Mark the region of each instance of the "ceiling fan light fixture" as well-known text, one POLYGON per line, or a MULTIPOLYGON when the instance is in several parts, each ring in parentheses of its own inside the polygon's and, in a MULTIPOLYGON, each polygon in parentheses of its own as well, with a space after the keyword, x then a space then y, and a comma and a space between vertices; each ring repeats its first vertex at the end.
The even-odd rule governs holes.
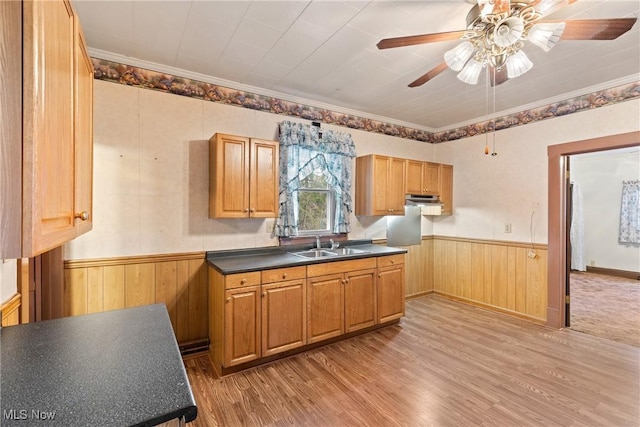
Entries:
POLYGON ((565 28, 565 22, 560 22, 558 23, 540 23, 533 25, 529 31, 527 38, 530 42, 538 46, 547 52, 559 41, 565 28))
POLYGON ((533 67, 533 63, 529 59, 524 52, 520 50, 514 54, 508 59, 506 63, 507 69, 507 74, 509 78, 515 78, 520 76, 528 71, 533 67))
POLYGON ((462 70, 457 76, 462 82, 469 84, 477 84, 479 76, 481 72, 483 67, 482 63, 474 59, 470 59, 466 64, 462 70))
POLYGON ((495 27, 493 37, 494 43, 498 46, 503 47, 507 47, 512 45, 519 41, 524 31, 524 22, 522 18, 513 16, 505 19, 498 23, 495 27))
POLYGON ((446 63, 449 68, 455 71, 460 71, 471 57, 476 50, 472 43, 468 41, 463 42, 454 48, 450 50, 445 53, 444 58, 446 63))

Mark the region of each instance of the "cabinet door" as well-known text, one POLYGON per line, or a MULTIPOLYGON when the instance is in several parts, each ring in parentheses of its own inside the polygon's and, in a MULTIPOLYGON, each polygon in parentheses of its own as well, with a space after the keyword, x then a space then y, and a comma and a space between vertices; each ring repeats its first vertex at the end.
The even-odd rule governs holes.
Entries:
POLYGON ((439 190, 440 200, 443 204, 442 213, 450 215, 452 214, 453 181, 453 166, 451 165, 439 164, 439 190))
POLYGON ((405 183, 406 179, 405 166, 405 159, 390 158, 389 163, 389 173, 387 195, 387 215, 404 215, 405 191, 405 183))
POLYGON ((376 324, 376 281, 375 270, 371 270, 359 271, 345 274, 344 282, 345 314, 345 332, 350 332, 365 328, 376 324))
POLYGON ((262 353, 263 357, 289 350, 306 344, 306 293, 305 280, 298 280, 266 285, 262 285, 262 353))
POLYGON ((373 208, 372 215, 388 215, 388 195, 390 190, 389 175, 389 167, 391 158, 384 156, 377 156, 376 154, 373 158, 373 167, 372 188, 373 188, 371 196, 373 199, 373 208))
POLYGON ((92 229, 92 200, 93 156, 93 65, 87 52, 84 38, 78 18, 75 18, 75 68, 76 72, 75 103, 75 216, 76 235, 82 234, 92 229))
POLYGON ((378 318, 378 323, 382 323, 401 318, 404 314, 405 299, 404 298, 404 264, 380 268, 378 270, 377 290, 378 318))
POLYGON ((74 146, 74 17, 71 5, 66 1, 23 2, 23 196, 23 256, 32 256, 57 246, 75 237, 74 174, 74 146))
POLYGON ((343 274, 336 274, 327 276, 315 277, 307 279, 307 306, 308 326, 307 330, 309 343, 313 343, 341 335, 344 331, 344 295, 343 274))
POLYGON ((210 208, 209 217, 214 218, 249 218, 249 156, 250 144, 248 138, 216 133, 210 140, 210 194, 209 204, 210 208))
POLYGON ((225 320, 224 331, 225 337, 224 366, 228 367, 258 359, 260 355, 260 286, 253 286, 234 289, 225 291, 225 320))
POLYGON ((426 162, 425 161, 423 171, 423 187, 422 194, 433 195, 438 194, 439 190, 439 164, 426 162))
POLYGON ((423 161, 406 160, 406 175, 407 173, 405 192, 406 190, 406 194, 422 194, 423 190, 422 180, 423 180, 423 161))
POLYGON ((279 143, 276 141, 271 141, 251 139, 250 156, 251 156, 250 167, 250 199, 249 208, 250 216, 256 218, 275 218, 278 214, 279 187, 278 183, 279 175, 279 143))

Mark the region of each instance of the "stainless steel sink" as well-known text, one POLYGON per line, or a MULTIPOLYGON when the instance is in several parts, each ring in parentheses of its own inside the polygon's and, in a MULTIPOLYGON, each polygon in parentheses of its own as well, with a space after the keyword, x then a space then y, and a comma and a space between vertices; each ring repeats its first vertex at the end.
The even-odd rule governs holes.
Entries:
POLYGON ((342 247, 344 248, 339 248, 330 250, 330 253, 331 252, 337 255, 352 255, 368 253, 369 252, 359 249, 352 248, 346 247, 342 247))
POLYGON ((313 250, 309 250, 298 252, 291 252, 291 254, 302 257, 307 258, 316 258, 329 257, 338 255, 338 254, 327 250, 311 249, 313 250))

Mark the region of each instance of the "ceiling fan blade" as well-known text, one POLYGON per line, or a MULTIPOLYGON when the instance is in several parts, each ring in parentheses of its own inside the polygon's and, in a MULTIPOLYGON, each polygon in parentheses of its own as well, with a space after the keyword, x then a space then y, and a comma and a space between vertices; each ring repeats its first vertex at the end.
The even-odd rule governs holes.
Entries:
POLYGON ((506 66, 501 67, 499 70, 492 66, 491 65, 488 70, 490 81, 491 87, 497 86, 505 82, 509 79, 506 66))
POLYGON ((428 81, 432 79, 441 73, 448 68, 446 62, 443 62, 438 65, 408 85, 410 87, 417 87, 422 85, 428 81))
POLYGON ((561 36, 561 40, 611 40, 615 39, 626 32, 631 29, 637 20, 637 18, 616 18, 612 19, 595 19, 573 20, 550 20, 538 21, 548 23, 565 22, 565 29, 561 36))
POLYGON ((465 32, 464 30, 460 31, 457 31, 419 35, 401 37, 382 39, 377 45, 378 49, 383 49, 401 47, 422 44, 444 41, 456 40, 463 36, 465 32))

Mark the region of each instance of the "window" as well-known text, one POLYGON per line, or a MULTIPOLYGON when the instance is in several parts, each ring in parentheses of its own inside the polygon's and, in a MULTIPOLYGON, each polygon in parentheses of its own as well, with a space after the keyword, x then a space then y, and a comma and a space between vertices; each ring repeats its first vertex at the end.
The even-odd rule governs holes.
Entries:
POLYGON ((335 204, 335 200, 334 193, 329 184, 321 169, 317 169, 312 173, 300 181, 300 187, 298 191, 298 234, 327 234, 332 233, 335 204))

